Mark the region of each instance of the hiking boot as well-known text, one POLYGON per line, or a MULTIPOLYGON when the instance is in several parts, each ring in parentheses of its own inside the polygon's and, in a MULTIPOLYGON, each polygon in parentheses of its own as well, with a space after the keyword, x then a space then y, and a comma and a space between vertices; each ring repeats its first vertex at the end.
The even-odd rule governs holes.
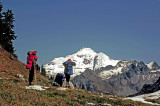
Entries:
POLYGON ((69 87, 69 82, 66 82, 66 87, 69 88, 70 86, 69 87))
POLYGON ((29 82, 29 85, 32 85, 32 82, 29 82))

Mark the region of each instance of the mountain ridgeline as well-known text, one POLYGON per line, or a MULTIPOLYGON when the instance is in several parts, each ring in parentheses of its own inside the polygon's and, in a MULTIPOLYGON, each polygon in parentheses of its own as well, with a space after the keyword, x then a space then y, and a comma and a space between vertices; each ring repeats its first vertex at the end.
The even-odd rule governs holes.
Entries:
POLYGON ((85 72, 78 76, 74 77, 74 78, 72 81, 76 86, 77 87, 81 88, 83 85, 85 89, 90 91, 101 92, 107 94, 109 94, 121 96, 127 96, 133 94, 134 94, 140 91, 144 84, 148 84, 156 82, 160 75, 160 72, 155 70, 154 71, 149 69, 143 62, 131 61, 121 61, 115 66, 107 66, 98 70, 94 71, 90 70, 86 70, 85 72), (121 70, 122 71, 117 73, 114 71, 119 71, 119 67, 121 70))
POLYGON ((141 61, 139 62, 135 60, 113 60, 103 53, 97 53, 92 50, 92 49, 88 48, 84 48, 74 54, 64 57, 56 58, 52 61, 44 66, 46 68, 46 72, 48 76, 53 76, 57 74, 55 73, 63 73, 64 69, 62 63, 68 59, 69 58, 76 62, 76 67, 74 67, 74 73, 73 77, 72 82, 76 87, 85 89, 90 91, 97 92, 114 95, 121 96, 126 96, 134 94, 140 91, 144 84, 149 84, 153 83, 157 81, 160 75, 160 67, 156 62, 152 62, 148 64, 145 64, 145 63, 141 61))

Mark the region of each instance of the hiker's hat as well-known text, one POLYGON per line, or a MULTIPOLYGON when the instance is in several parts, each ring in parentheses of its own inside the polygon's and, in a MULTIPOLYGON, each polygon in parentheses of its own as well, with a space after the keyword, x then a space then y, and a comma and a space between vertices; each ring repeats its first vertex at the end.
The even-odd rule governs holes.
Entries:
POLYGON ((38 51, 33 51, 32 53, 34 56, 37 52, 38 51))
POLYGON ((70 62, 72 62, 72 60, 70 59, 67 60, 70 62))

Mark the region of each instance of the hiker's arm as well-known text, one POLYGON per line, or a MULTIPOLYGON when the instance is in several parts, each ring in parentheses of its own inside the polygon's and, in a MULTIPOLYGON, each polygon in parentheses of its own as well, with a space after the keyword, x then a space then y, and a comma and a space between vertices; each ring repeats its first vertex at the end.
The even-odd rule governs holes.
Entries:
POLYGON ((77 64, 74 62, 71 63, 73 67, 74 66, 77 64))
POLYGON ((67 66, 66 62, 64 62, 63 65, 65 68, 67 66))
POLYGON ((62 63, 64 67, 66 64, 64 63, 66 62, 62 63))

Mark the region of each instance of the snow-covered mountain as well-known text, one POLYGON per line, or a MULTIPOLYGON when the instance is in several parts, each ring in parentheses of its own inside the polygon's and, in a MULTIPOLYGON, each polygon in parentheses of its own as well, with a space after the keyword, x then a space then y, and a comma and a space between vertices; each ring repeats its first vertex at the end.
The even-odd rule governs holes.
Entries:
MULTIPOLYGON (((140 65, 138 62, 134 61, 127 60, 123 60, 123 61, 118 62, 116 66, 109 70, 104 70, 99 73, 99 75, 103 80, 111 78, 111 76, 121 74, 127 71, 124 70, 128 70, 131 66, 137 68, 135 67, 139 67, 139 70, 146 70, 146 71, 148 70, 152 73, 160 72, 160 67, 156 62, 152 62, 145 64, 142 62, 140 62, 140 65)), ((143 79, 145 79, 144 77, 143 79)))
POLYGON ((53 59, 52 61, 45 65, 44 66, 45 70, 46 68, 46 72, 48 76, 53 75, 55 75, 57 73, 63 73, 64 71, 64 67, 62 63, 68 60, 69 59, 70 59, 76 63, 76 66, 74 68, 74 73, 73 77, 79 75, 87 69, 95 70, 101 68, 101 67, 105 67, 109 65, 115 66, 119 61, 120 60, 114 60, 109 57, 103 53, 102 52, 98 53, 97 53, 93 50, 90 48, 83 48, 81 49, 77 52, 71 55, 69 55, 65 57, 61 57, 53 59))
POLYGON ((81 88, 82 86, 87 90, 104 93, 117 95, 121 96, 125 96, 134 94, 140 91, 144 84, 149 83, 153 83, 159 78, 160 74, 160 66, 155 62, 153 62, 146 64, 142 61, 139 62, 135 60, 114 60, 109 57, 103 53, 102 52, 98 53, 97 53, 93 50, 89 48, 82 48, 82 49, 75 53, 71 55, 69 55, 65 57, 61 57, 53 59, 52 61, 44 66, 46 70, 47 75, 50 76, 55 75, 58 73, 63 73, 64 71, 64 67, 62 63, 68 60, 69 59, 73 60, 76 64, 75 68, 74 66, 74 71, 72 82, 76 87, 81 88))
POLYGON ((147 64, 146 64, 149 69, 153 71, 150 72, 155 72, 160 71, 160 66, 154 61, 155 62, 151 62, 147 64))

